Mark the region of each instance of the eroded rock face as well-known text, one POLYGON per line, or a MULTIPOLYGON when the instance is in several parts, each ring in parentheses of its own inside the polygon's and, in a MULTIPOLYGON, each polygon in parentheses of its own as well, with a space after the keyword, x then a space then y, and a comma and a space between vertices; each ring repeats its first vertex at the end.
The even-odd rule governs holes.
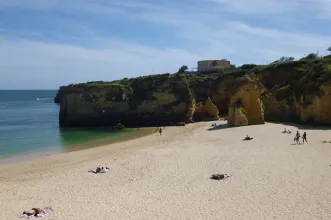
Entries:
POLYGON ((200 102, 195 105, 195 110, 193 115, 193 119, 197 121, 199 121, 204 120, 202 121, 209 120, 218 120, 219 118, 219 113, 218 109, 214 104, 209 97, 203 102, 200 102))
POLYGON ((114 84, 108 85, 96 85, 91 88, 85 88, 80 90, 76 88, 66 92, 61 99, 61 104, 59 117, 60 125, 65 127, 72 126, 112 126, 121 123, 128 127, 133 126, 153 126, 174 124, 180 122, 184 122, 188 120, 190 109, 194 104, 194 99, 192 96, 185 77, 177 75, 163 75, 156 77, 138 79, 131 84, 132 92, 128 92, 123 86, 114 84))
POLYGON ((294 106, 289 104, 286 100, 278 100, 276 99, 276 95, 273 93, 266 93, 261 96, 261 100, 263 101, 264 107, 264 116, 266 121, 281 122, 295 121, 299 120, 296 113, 296 110, 294 106))
POLYGON ((238 99, 237 102, 236 102, 229 106, 229 110, 227 120, 228 120, 228 124, 232 126, 243 126, 248 125, 248 121, 244 107, 243 107, 241 99, 238 99))
POLYGON ((331 124, 331 85, 321 85, 320 87, 321 93, 322 91, 321 95, 316 95, 308 96, 310 95, 301 96, 301 97, 300 101, 296 104, 297 113, 301 121, 306 122, 308 122, 320 124, 331 124))
POLYGON ((211 97, 212 102, 216 105, 221 115, 222 114, 227 114, 228 112, 229 107, 230 103, 230 91, 232 87, 232 85, 236 78, 237 78, 241 77, 245 75, 245 71, 239 71, 234 74, 226 74, 222 75, 217 79, 214 82, 211 91, 212 94, 211 97))
POLYGON ((263 104, 260 98, 264 90, 263 86, 258 81, 255 76, 251 75, 252 76, 244 76, 234 80, 231 86, 230 93, 230 100, 228 116, 228 121, 229 125, 239 126, 242 125, 250 125, 263 124, 265 123, 264 119, 264 115, 263 104))
POLYGON ((262 95, 262 99, 265 107, 265 119, 268 121, 287 122, 289 121, 296 122, 320 124, 331 124, 331 85, 320 85, 321 94, 301 95, 298 101, 294 96, 290 97, 291 101, 285 100, 277 100, 276 94, 272 93, 266 93, 262 95))

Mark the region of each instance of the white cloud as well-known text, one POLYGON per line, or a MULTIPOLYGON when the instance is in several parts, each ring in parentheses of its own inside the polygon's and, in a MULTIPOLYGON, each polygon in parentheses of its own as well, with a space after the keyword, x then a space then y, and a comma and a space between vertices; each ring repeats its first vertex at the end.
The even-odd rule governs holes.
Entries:
POLYGON ((163 73, 167 71, 175 71, 183 64, 190 63, 192 66, 199 57, 184 50, 170 48, 161 50, 123 42, 111 41, 104 42, 106 49, 89 49, 77 46, 56 44, 51 44, 29 41, 12 41, 0 40, 0 88, 21 87, 26 87, 27 82, 33 82, 40 81, 39 88, 52 88, 64 84, 97 80, 110 80, 141 75, 151 74, 154 68, 154 72, 163 73))
POLYGON ((326 19, 330 19, 331 17, 331 1, 329 0, 315 0, 314 3, 314 8, 318 10, 316 11, 320 11, 319 12, 317 16, 319 18, 326 19))
MULTIPOLYGON (((6 37, 9 32, 14 33, 18 30, 0 30, 0 88, 25 88, 35 86, 37 81, 39 88, 53 88, 65 84, 97 80, 108 80, 154 73, 175 72, 183 63, 194 68, 198 59, 209 59, 228 58, 235 64, 272 62, 282 56, 290 56, 299 57, 311 52, 322 51, 330 45, 331 38, 322 34, 313 34, 302 31, 287 31, 271 27, 266 28, 268 19, 263 26, 243 21, 237 15, 235 20, 225 16, 219 11, 232 9, 233 14, 248 14, 252 16, 256 13, 292 13, 299 4, 299 0, 294 0, 290 3, 284 1, 268 0, 255 1, 225 0, 211 0, 199 1, 199 5, 173 1, 153 3, 152 1, 136 1, 132 0, 124 1, 113 1, 99 0, 84 2, 76 0, 68 1, 51 0, 47 1, 41 0, 22 1, 18 0, 0 0, 0 9, 11 7, 49 11, 56 10, 71 13, 81 12, 88 13, 102 13, 106 16, 122 16, 129 19, 157 24, 160 29, 170 27, 167 35, 161 37, 170 38, 174 41, 184 41, 185 45, 180 46, 168 45, 162 45, 162 49, 139 43, 133 43, 123 39, 115 39, 110 36, 102 36, 93 26, 72 24, 78 31, 80 27, 85 32, 79 39, 87 41, 88 47, 67 44, 49 43, 20 39, 10 39, 6 37)), ((301 1, 300 8, 305 7, 301 1)), ((31 34, 41 34, 32 32, 31 34)), ((66 26, 70 27, 69 22, 66 26)))
POLYGON ((220 4, 221 5, 223 10, 231 11, 237 13, 257 13, 264 14, 275 13, 280 14, 278 13, 288 12, 296 9, 301 5, 299 0, 290 0, 292 1, 284 0, 210 0, 211 2, 215 2, 220 4))

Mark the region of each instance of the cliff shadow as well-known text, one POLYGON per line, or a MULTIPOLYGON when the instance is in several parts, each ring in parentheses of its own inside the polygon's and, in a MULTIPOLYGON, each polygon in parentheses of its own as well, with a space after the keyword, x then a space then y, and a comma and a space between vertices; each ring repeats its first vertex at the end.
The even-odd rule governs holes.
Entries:
POLYGON ((269 123, 277 124, 282 125, 284 125, 284 128, 288 128, 286 126, 294 127, 295 129, 302 130, 331 130, 331 126, 324 125, 308 124, 301 123, 287 122, 275 122, 269 121, 269 123))
POLYGON ((212 131, 224 129, 233 128, 233 126, 231 126, 226 123, 227 124, 222 124, 214 126, 216 127, 211 127, 206 130, 211 131, 212 131))

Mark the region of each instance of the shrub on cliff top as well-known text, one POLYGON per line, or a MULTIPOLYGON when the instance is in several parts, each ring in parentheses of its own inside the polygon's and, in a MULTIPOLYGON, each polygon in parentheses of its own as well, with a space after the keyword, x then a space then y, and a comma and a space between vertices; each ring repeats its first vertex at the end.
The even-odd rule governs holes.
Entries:
POLYGON ((253 64, 244 64, 241 66, 237 68, 244 70, 249 70, 254 68, 258 66, 259 65, 253 64))
POLYGON ((178 73, 184 73, 187 69, 188 71, 188 67, 185 65, 184 65, 180 67, 178 71, 178 73))

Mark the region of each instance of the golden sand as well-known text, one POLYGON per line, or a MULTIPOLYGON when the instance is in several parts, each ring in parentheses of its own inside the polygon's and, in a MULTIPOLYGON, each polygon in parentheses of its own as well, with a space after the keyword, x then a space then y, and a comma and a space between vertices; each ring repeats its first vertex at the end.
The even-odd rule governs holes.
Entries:
MULTIPOLYGON (((331 166, 331 143, 324 144, 320 141, 331 139, 330 130, 303 128, 299 130, 308 132, 309 144, 293 145, 293 134, 282 134, 285 125, 268 123, 264 125, 229 128, 223 125, 210 130, 211 121, 189 125, 185 127, 167 127, 162 136, 155 134, 128 141, 100 147, 50 156, 33 160, 10 164, 0 165, 0 220, 16 219, 25 208, 52 206, 55 212, 43 218, 48 220, 123 219, 221 219, 238 220, 281 219, 310 220, 320 219, 327 220, 331 219, 331 166), (234 175, 225 181, 219 181, 208 179, 214 173, 226 173, 234 175), (87 171, 97 166, 109 166, 110 172, 103 174, 92 174, 87 171), (255 138, 250 141, 241 141, 246 134, 255 138)), ((297 128, 293 126, 285 126, 295 132, 297 128)))

